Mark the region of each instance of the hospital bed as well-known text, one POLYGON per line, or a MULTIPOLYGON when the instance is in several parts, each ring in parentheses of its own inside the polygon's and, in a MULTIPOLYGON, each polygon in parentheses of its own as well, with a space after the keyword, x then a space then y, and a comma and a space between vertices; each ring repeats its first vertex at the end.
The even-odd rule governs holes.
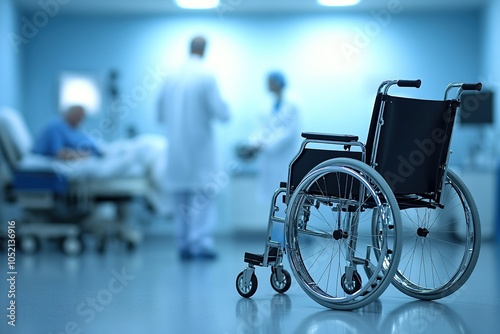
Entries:
POLYGON ((117 176, 112 178, 94 178, 74 172, 79 168, 77 164, 72 165, 69 171, 63 169, 60 161, 31 153, 33 139, 20 113, 10 108, 0 108, 0 153, 3 164, 0 182, 6 203, 0 203, 2 206, 16 204, 21 208, 22 217, 18 218, 19 229, 16 236, 22 250, 30 253, 37 251, 43 239, 55 239, 60 241, 61 248, 66 254, 75 255, 83 251, 84 245, 82 236, 88 233, 98 237, 97 250, 104 251, 109 238, 119 238, 130 250, 139 244, 142 235, 126 225, 126 206, 134 198, 148 196, 151 190, 151 181, 143 174, 117 176), (113 203, 116 208, 116 218, 111 221, 101 221, 92 218, 92 213, 99 204, 105 202, 113 203))

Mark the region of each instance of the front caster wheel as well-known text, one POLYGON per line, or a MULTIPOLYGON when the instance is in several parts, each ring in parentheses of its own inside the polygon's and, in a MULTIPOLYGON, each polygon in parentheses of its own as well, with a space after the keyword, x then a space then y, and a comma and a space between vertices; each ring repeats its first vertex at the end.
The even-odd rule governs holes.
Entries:
POLYGON ((344 273, 341 278, 341 286, 345 293, 349 295, 351 295, 355 293, 361 289, 362 284, 362 280, 360 276, 356 270, 353 274, 352 280, 350 283, 346 278, 346 274, 344 273))
POLYGON ((83 241, 78 237, 74 237, 70 236, 72 237, 65 237, 65 238, 61 240, 61 248, 64 253, 69 256, 77 256, 81 254, 82 254, 84 248, 83 241))
POLYGON ((258 285, 257 276, 253 272, 252 274, 250 282, 246 285, 244 278, 244 271, 243 271, 237 276, 236 283, 236 288, 238 292, 242 297, 247 298, 253 296, 257 289, 258 285))
POLYGON ((40 248, 40 241, 37 236, 29 235, 25 235, 27 236, 22 236, 20 239, 20 250, 24 253, 30 255, 32 255, 38 252, 40 248))
POLYGON ((284 276, 282 281, 280 282, 278 278, 277 272, 278 271, 274 269, 271 275, 270 280, 271 285, 274 290, 279 293, 284 293, 290 288, 291 284, 291 277, 288 271, 284 269, 280 270, 284 276))

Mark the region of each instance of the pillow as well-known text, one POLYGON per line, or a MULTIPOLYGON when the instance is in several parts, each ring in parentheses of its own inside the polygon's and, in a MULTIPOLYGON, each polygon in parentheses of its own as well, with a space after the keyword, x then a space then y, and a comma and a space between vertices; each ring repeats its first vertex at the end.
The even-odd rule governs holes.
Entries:
POLYGON ((32 137, 20 113, 11 108, 5 107, 0 107, 0 139, 2 142, 5 153, 11 164, 15 164, 20 161, 23 157, 31 152, 33 141, 32 137))

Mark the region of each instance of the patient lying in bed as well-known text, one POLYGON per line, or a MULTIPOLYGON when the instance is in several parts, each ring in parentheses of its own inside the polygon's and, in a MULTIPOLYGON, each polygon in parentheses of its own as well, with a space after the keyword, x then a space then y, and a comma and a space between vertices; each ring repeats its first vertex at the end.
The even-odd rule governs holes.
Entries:
POLYGON ((118 140, 111 143, 96 143, 78 128, 85 116, 85 110, 79 106, 73 106, 64 113, 61 119, 57 119, 48 124, 33 144, 32 154, 21 163, 25 169, 47 167, 49 164, 51 169, 69 179, 77 180, 85 178, 94 179, 109 179, 139 177, 145 177, 149 180, 151 192, 149 198, 153 207, 157 207, 162 196, 162 174, 165 166, 166 152, 167 146, 164 137, 156 135, 140 135, 133 138, 118 140))
POLYGON ((61 118, 53 121, 47 125, 37 140, 33 149, 34 153, 40 154, 51 157, 60 159, 69 160, 78 159, 92 155, 101 156, 102 154, 93 141, 80 131, 79 127, 85 116, 84 108, 79 106, 74 106, 69 108, 61 118))
POLYGON ((124 177, 139 176, 147 172, 154 182, 160 181, 161 173, 164 166, 164 161, 166 146, 165 140, 162 136, 148 135, 142 135, 135 138, 119 140, 112 143, 96 143, 78 128, 85 116, 85 110, 79 106, 73 106, 68 109, 61 119, 57 119, 48 124, 34 143, 33 153, 50 158, 52 165, 57 171, 69 178, 80 178, 84 176, 96 178, 124 177))

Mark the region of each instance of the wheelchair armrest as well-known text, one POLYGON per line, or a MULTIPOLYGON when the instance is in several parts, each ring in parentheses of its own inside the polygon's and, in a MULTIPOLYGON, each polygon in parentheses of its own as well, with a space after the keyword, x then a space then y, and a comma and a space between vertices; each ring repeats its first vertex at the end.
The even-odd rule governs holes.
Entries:
POLYGON ((301 134, 303 138, 307 139, 316 140, 329 141, 344 142, 348 143, 349 142, 357 142, 359 138, 358 136, 350 135, 329 134, 321 133, 313 133, 305 132, 301 134))

